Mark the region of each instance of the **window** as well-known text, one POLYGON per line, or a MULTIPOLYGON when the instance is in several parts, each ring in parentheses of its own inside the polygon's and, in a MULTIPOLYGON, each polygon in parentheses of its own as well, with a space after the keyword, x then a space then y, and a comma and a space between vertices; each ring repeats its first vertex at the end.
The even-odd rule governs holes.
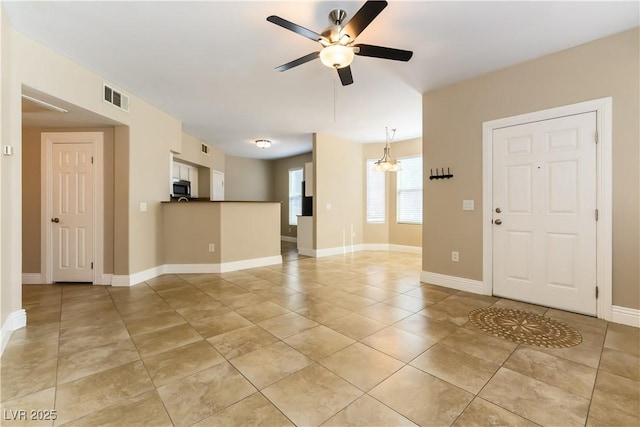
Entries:
POLYGON ((409 157, 401 159, 402 170, 397 173, 397 223, 403 223, 422 224, 422 157, 409 157))
POLYGON ((376 172, 372 170, 375 164, 376 160, 367 160, 366 163, 367 176, 366 189, 366 217, 367 223, 384 223, 386 211, 385 206, 385 181, 386 173, 382 172, 376 172))
POLYGON ((300 215, 302 211, 302 191, 303 169, 301 168, 289 170, 289 225, 297 225, 297 215, 300 215))

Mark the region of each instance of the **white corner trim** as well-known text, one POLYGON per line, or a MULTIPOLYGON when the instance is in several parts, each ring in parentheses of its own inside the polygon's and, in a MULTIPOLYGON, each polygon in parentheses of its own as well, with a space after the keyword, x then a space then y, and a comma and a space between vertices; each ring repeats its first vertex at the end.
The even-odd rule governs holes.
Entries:
POLYGON ((289 242, 293 243, 297 243, 297 237, 283 236, 281 236, 281 241, 289 242))
POLYGON ((45 284, 44 277, 41 273, 23 273, 22 276, 22 284, 29 284, 27 285, 36 284, 45 284))
POLYGON ((111 285, 112 283, 112 279, 113 275, 111 274, 102 274, 94 283, 94 285, 111 285))
POLYGON ((305 256, 314 257, 316 256, 315 251, 316 250, 305 248, 298 248, 298 254, 301 255, 305 256))
POLYGON ((618 306, 612 306, 611 315, 610 321, 626 325, 640 328, 640 310, 634 309, 618 306))
POLYGON ((13 331, 26 326, 26 322, 27 318, 25 309, 20 309, 9 314, 7 318, 2 326, 1 330, 0 355, 2 354, 5 348, 8 343, 10 338, 13 331))
POLYGON ((482 281, 452 276, 445 275, 437 273, 422 271, 420 277, 420 281, 426 283, 478 294, 485 294, 484 285, 482 281))

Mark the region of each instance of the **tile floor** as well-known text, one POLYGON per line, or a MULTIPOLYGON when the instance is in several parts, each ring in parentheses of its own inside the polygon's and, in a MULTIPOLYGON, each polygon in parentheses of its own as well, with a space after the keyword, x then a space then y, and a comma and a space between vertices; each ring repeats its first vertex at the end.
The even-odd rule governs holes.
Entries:
POLYGON ((131 288, 78 285, 24 285, 23 300, 28 316, 28 326, 14 333, 2 357, 1 425, 130 426, 217 426, 290 425, 363 426, 484 426, 489 425, 640 426, 640 330, 592 318, 497 298, 460 292, 419 282, 420 256, 395 253, 371 252, 317 259, 298 257, 291 245, 284 245, 284 265, 220 274, 166 275, 131 288), (483 334, 467 321, 467 312, 490 305, 526 309, 558 319, 576 328, 585 338, 579 346, 562 349, 544 349, 519 345, 483 334), (55 410, 56 421, 32 419, 49 415, 55 410))

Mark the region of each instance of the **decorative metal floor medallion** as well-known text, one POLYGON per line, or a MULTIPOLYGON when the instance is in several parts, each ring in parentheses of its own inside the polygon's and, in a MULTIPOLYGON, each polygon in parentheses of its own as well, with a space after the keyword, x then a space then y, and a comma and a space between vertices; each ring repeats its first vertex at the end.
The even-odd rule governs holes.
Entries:
POLYGON ((471 311, 468 316, 470 321, 477 327, 488 334, 506 339, 517 343, 549 348, 559 348, 575 346, 582 342, 582 336, 573 328, 559 321, 532 313, 513 309, 488 307, 471 311))

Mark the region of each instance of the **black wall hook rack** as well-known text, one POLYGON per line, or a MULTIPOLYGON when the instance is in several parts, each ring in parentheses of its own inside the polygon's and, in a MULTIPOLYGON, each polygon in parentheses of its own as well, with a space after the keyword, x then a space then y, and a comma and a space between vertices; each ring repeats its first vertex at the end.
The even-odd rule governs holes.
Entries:
POLYGON ((450 173, 450 168, 447 168, 447 172, 445 175, 444 170, 444 168, 441 168, 441 172, 438 171, 438 168, 436 168, 436 173, 434 176, 433 169, 430 169, 430 175, 429 179, 431 180, 438 179, 448 179, 453 177, 454 175, 450 173))

